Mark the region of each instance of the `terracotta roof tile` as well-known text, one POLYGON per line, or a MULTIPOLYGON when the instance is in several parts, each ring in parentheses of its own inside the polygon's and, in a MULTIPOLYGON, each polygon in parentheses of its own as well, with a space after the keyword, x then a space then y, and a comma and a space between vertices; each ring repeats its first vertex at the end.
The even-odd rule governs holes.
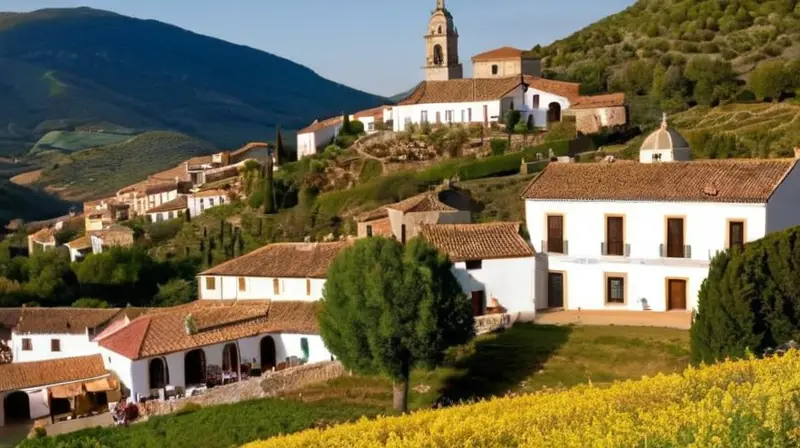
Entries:
POLYGON ((523 199, 548 200, 608 200, 631 201, 667 201, 764 203, 795 165, 796 160, 765 160, 740 159, 732 160, 677 162, 648 164, 626 163, 549 164, 526 188, 523 194, 523 199))
POLYGON ((555 94, 559 96, 567 98, 572 104, 580 98, 580 84, 554 80, 525 75, 524 80, 529 87, 539 90, 555 94))
POLYGON ((227 197, 228 193, 226 190, 218 189, 211 189, 207 190, 203 190, 193 194, 194 197, 215 197, 220 196, 227 197))
POLYGON ((0 391, 7 391, 31 388, 61 383, 65 383, 90 379, 109 375, 104 366, 102 357, 98 354, 89 356, 67 358, 35 362, 15 363, 0 365, 0 391))
POLYGON ((14 328, 17 324, 23 308, 0 308, 0 328, 14 328))
POLYGON ((71 241, 65 244, 71 249, 76 250, 88 249, 92 247, 91 244, 90 235, 87 234, 71 241))
POLYGON ((297 134, 302 134, 315 132, 329 127, 338 125, 343 123, 343 116, 340 115, 323 120, 322 121, 316 120, 310 125, 307 127, 298 131, 297 134))
POLYGON ((531 257, 535 255, 532 248, 519 233, 520 225, 519 221, 509 223, 421 225, 420 233, 422 237, 450 257, 451 261, 456 262, 476 260, 531 257))
POLYGON ((24 307, 21 312, 19 322, 16 331, 22 334, 83 334, 87 329, 96 329, 102 326, 119 314, 120 309, 60 308, 40 308, 24 307))
POLYGON ((404 212, 405 213, 435 211, 455 211, 458 210, 444 203, 439 199, 438 192, 426 192, 399 202, 385 206, 385 208, 404 212))
POLYGON ((184 306, 171 308, 152 312, 133 321, 126 327, 113 333, 98 342, 101 346, 118 353, 130 359, 136 359, 172 353, 268 333, 287 332, 314 334, 318 332, 316 321, 317 302, 285 301, 277 302, 248 300, 235 302, 232 304, 221 301, 200 301, 184 306), (184 323, 189 313, 195 319, 196 333, 187 334, 184 323))
POLYGON ((243 147, 235 151, 231 152, 231 156, 238 156, 245 153, 249 152, 251 150, 258 148, 268 148, 270 144, 263 142, 250 142, 243 147))
POLYGON ((521 76, 487 79, 459 79, 444 81, 426 81, 419 84, 409 97, 398 103, 398 105, 426 104, 435 103, 451 103, 498 100, 502 98, 522 83, 521 76))
POLYGON ((190 177, 188 173, 185 165, 182 163, 175 167, 168 170, 157 173, 149 176, 147 181, 151 183, 163 181, 170 181, 174 182, 176 179, 180 181, 189 181, 190 177))
POLYGON ((373 117, 376 119, 382 119, 384 110, 387 106, 380 106, 375 108, 364 110, 357 112, 353 115, 355 119, 358 119, 368 117, 373 117))
POLYGON ((329 243, 278 243, 265 246, 250 253, 221 264, 200 274, 205 275, 240 276, 282 278, 325 278, 329 266, 340 252, 352 243, 346 242, 333 242, 329 243))
POLYGON ((174 182, 165 183, 153 184, 145 187, 144 192, 149 195, 155 194, 177 190, 179 187, 178 183, 174 182))
POLYGON ((508 46, 503 47, 487 51, 474 56, 471 60, 476 62, 481 61, 501 60, 508 59, 521 59, 524 57, 527 59, 536 59, 531 57, 525 56, 526 51, 508 46))
POLYGON ((608 94, 589 96, 581 96, 569 107, 572 109, 591 109, 596 108, 619 107, 625 105, 626 97, 624 93, 613 93, 608 94))
POLYGON ((55 244, 55 235, 57 232, 54 227, 45 227, 36 232, 29 236, 32 240, 40 243, 51 244, 55 244))
POLYGON ((186 196, 180 196, 173 200, 147 210, 147 213, 170 212, 168 211, 184 210, 188 207, 187 202, 186 196))

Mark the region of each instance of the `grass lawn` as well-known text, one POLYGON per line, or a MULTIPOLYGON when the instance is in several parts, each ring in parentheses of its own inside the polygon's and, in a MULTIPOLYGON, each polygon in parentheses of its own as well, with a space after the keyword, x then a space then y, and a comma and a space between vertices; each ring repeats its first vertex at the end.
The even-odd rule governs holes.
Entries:
MULTIPOLYGON (((646 327, 590 326, 551 326, 526 324, 517 326, 507 332, 479 337, 473 343, 450 351, 447 365, 431 372, 415 371, 412 376, 412 390, 409 404, 411 408, 431 407, 441 396, 445 402, 486 398, 513 392, 531 392, 547 388, 565 388, 590 382, 595 385, 609 384, 615 380, 637 379, 643 376, 682 371, 689 365, 689 336, 687 331, 646 327)), ((307 401, 336 401, 391 409, 391 383, 380 378, 353 376, 341 378, 321 385, 310 387, 292 394, 292 398, 307 401)))

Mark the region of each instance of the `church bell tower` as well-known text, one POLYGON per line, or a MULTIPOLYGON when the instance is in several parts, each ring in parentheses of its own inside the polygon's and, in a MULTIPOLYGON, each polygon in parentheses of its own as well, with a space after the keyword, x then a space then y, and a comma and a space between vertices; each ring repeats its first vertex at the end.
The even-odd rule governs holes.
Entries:
POLYGON ((427 58, 425 67, 426 81, 440 81, 463 78, 463 68, 459 61, 458 52, 458 32, 455 26, 451 13, 446 9, 444 0, 437 0, 437 5, 431 16, 425 37, 427 58))

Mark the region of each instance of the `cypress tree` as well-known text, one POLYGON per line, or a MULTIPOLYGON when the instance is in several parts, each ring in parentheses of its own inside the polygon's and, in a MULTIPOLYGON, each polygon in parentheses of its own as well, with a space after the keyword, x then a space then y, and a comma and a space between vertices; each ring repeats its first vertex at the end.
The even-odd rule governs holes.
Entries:
POLYGON ((239 256, 243 256, 245 249, 245 245, 244 240, 240 232, 237 232, 239 236, 238 237, 238 246, 239 256))
POLYGON ((286 155, 285 150, 283 143, 280 126, 279 124, 276 128, 275 156, 275 159, 278 164, 285 160, 286 155))
POLYGON ((264 202, 264 212, 267 214, 275 213, 274 203, 275 201, 274 197, 273 172, 273 152, 270 150, 267 157, 265 168, 265 179, 264 202))
POLYGON ((349 114, 343 112, 343 122, 342 126, 341 131, 342 134, 349 135, 353 133, 352 130, 351 122, 350 121, 349 114))
POLYGON ((225 231, 225 224, 224 220, 220 220, 220 245, 223 246, 224 246, 225 231))

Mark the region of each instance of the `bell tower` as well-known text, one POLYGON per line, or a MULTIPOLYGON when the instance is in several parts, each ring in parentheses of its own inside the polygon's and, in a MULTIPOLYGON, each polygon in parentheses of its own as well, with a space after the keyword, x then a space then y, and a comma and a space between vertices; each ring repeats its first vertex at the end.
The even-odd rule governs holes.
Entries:
POLYGON ((451 14, 445 6, 445 0, 437 0, 436 8, 432 14, 425 37, 426 45, 426 64, 424 68, 426 81, 440 81, 463 78, 463 68, 459 61, 458 52, 458 40, 459 36, 451 14))

